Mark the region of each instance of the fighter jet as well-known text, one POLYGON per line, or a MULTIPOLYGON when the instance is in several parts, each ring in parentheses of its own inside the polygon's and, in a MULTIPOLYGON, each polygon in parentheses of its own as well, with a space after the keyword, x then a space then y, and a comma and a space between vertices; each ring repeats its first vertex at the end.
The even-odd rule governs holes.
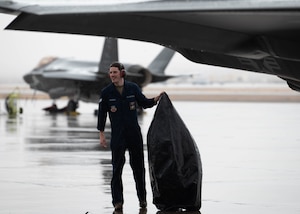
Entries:
MULTIPOLYGON (((105 41, 100 62, 83 61, 71 59, 63 58, 47 57, 42 59, 36 68, 24 76, 25 82, 29 84, 32 89, 42 91, 48 93, 51 99, 55 100, 61 97, 65 96, 69 97, 69 105, 71 105, 72 111, 76 110, 76 105, 79 100, 96 103, 98 102, 101 89, 111 82, 108 75, 109 65, 114 61, 118 61, 118 42, 116 38, 105 38, 105 41)), ((150 83, 165 81, 173 76, 165 75, 164 71, 175 53, 175 51, 168 48, 164 48, 150 64, 147 68, 140 65, 123 63, 126 70, 126 79, 136 83, 142 88, 143 87, 150 83)), ((52 112, 58 112, 66 110, 66 108, 61 109, 57 109, 55 103, 53 106, 43 109, 52 112)))
POLYGON ((299 52, 300 42, 300 1, 290 0, 202 0, 180 1, 176 0, 154 1, 141 1, 133 3, 122 3, 122 1, 115 3, 104 4, 103 1, 59 1, 45 1, 21 1, 0 1, 0 11, 18 16, 6 29, 34 31, 53 32, 116 37, 151 42, 172 48, 193 62, 275 75, 285 80, 292 89, 300 91, 300 56, 299 52))

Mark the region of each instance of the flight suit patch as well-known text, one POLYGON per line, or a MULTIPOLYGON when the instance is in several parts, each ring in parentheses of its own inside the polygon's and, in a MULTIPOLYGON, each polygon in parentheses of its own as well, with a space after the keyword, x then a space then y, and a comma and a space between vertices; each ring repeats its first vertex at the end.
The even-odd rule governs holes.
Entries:
POLYGON ((117 110, 116 106, 111 106, 110 111, 114 113, 114 112, 118 111, 117 110))
POLYGON ((135 106, 135 102, 130 102, 129 105, 129 109, 131 110, 135 110, 136 109, 135 106))

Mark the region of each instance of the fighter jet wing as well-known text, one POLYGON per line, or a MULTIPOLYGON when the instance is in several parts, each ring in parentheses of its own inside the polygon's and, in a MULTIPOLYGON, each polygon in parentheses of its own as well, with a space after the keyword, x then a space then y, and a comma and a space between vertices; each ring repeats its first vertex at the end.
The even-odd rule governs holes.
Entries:
POLYGON ((292 89, 300 91, 300 53, 298 49, 300 45, 300 1, 288 0, 251 0, 247 1, 239 0, 211 0, 183 1, 170 0, 166 1, 147 1, 136 3, 102 4, 97 4, 93 1, 82 1, 82 3, 67 1, 63 4, 54 1, 45 5, 38 1, 30 1, 29 5, 20 4, 16 1, 0 1, 1 12, 19 13, 18 17, 6 28, 8 29, 65 33, 91 35, 106 36, 138 40, 156 43, 172 48, 190 60, 199 63, 219 66, 275 75, 287 81, 292 89))

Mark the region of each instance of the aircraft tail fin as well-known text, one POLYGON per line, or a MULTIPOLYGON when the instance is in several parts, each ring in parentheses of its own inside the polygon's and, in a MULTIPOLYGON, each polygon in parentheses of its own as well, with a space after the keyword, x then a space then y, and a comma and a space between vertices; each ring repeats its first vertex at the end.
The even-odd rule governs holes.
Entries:
POLYGON ((165 71, 165 70, 167 66, 171 60, 175 53, 175 51, 166 47, 162 49, 162 50, 157 56, 150 64, 148 67, 152 74, 160 75, 164 75, 165 71))
POLYGON ((107 74, 110 64, 114 61, 118 61, 118 47, 117 38, 107 37, 106 36, 105 41, 103 48, 101 59, 99 63, 98 69, 98 73, 102 73, 106 72, 107 74))

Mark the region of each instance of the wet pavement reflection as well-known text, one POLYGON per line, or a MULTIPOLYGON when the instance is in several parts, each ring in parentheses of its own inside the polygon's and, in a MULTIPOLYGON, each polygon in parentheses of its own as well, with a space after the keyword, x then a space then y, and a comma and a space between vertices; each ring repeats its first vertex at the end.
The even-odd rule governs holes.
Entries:
MULTIPOLYGON (((3 113, 0 118, 1 142, 0 148, 1 192, 0 196, 1 206, 1 213, 72 213, 114 213, 111 201, 110 182, 112 173, 110 150, 101 148, 98 140, 99 134, 96 128, 97 119, 92 113, 84 112, 77 116, 67 116, 63 114, 50 115, 40 110, 41 103, 31 107, 25 113, 14 118, 10 118, 3 113)), ((131 168, 126 164, 123 172, 125 204, 123 213, 148 213, 153 214, 159 212, 151 203, 151 189, 149 179, 147 177, 148 209, 139 209, 131 168)), ((108 123, 106 130, 108 141, 110 136, 110 128, 108 123)), ((143 124, 144 116, 140 116, 140 123, 143 124)), ((152 119, 150 115, 148 122, 152 119)))
MULTIPOLYGON (((200 153, 204 170, 201 213, 210 214, 228 213, 235 214, 244 214, 261 213, 266 214, 299 213, 300 183, 300 137, 299 130, 300 124, 299 103, 257 103, 203 102, 173 102, 176 108, 182 117, 197 143, 200 153)), ((56 213, 101 214, 110 214, 114 212, 111 202, 110 182, 111 176, 111 154, 109 149, 100 148, 96 126, 97 119, 93 114, 96 104, 80 103, 79 110, 81 114, 75 117, 63 115, 47 115, 41 109, 49 105, 52 101, 48 100, 40 100, 35 102, 27 100, 21 103, 24 110, 24 114, 15 118, 9 118, 0 107, 0 214, 52 214, 56 213)), ((172 212, 160 212, 152 203, 152 190, 150 184, 146 146, 145 151, 147 193, 148 210, 140 210, 136 194, 134 181, 127 154, 127 162, 124 167, 123 174, 125 202, 123 208, 123 213, 172 214, 172 212)), ((155 108, 151 108, 140 118, 141 130, 145 139, 155 108)), ((57 102, 58 107, 65 106, 66 101, 57 102)), ((3 106, 4 101, 0 99, 0 105, 3 106)), ((106 129, 108 138, 110 127, 106 129)), ((182 212, 188 214, 193 214, 196 212, 182 212)))

